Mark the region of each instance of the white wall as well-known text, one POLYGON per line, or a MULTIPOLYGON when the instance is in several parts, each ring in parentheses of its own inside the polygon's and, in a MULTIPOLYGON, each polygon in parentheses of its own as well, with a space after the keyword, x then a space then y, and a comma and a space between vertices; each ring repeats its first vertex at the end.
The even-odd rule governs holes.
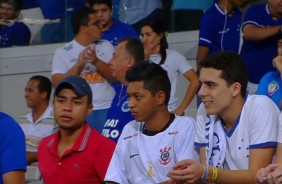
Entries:
MULTIPOLYGON (((61 44, 51 44, 49 45, 37 45, 25 47, 7 48, 0 49, 0 111, 6 112, 14 117, 27 113, 29 110, 26 106, 24 95, 24 89, 27 82, 30 77, 38 74, 50 77, 53 53, 61 44)), ((198 31, 189 32, 171 33, 168 36, 168 41, 170 44, 170 48, 176 50, 185 55, 189 62, 195 67, 195 58, 197 46, 198 31)), ((183 97, 188 83, 181 76, 177 91, 180 99, 183 97)), ((196 111, 196 104, 194 100, 187 110, 187 114, 194 116, 196 111)))

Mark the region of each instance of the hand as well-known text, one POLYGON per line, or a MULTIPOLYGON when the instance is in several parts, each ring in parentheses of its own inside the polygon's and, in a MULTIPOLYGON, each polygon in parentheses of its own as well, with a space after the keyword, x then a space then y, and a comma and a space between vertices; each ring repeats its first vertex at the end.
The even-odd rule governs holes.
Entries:
MULTIPOLYGON (((278 173, 280 172, 275 173, 273 177, 273 171, 274 173, 276 169, 279 168, 280 165, 276 164, 270 164, 270 165, 257 171, 256 176, 256 180, 257 182, 255 183, 260 184, 273 184, 277 182, 274 182, 274 179, 279 175, 278 173)), ((281 172, 280 175, 282 175, 282 172, 280 171, 281 172)))
POLYGON ((201 164, 193 160, 182 160, 174 165, 173 170, 169 172, 167 176, 173 179, 174 181, 182 183, 184 182, 190 184, 198 182, 201 178, 204 171, 204 165, 201 164))
POLYGON ((78 62, 82 64, 83 66, 87 63, 95 64, 97 63, 97 59, 96 55, 95 46, 91 45, 89 46, 79 54, 79 57, 78 62))
POLYGON ((273 65, 281 74, 282 72, 282 56, 278 55, 280 56, 275 57, 273 60, 273 65))
POLYGON ((268 177, 267 175, 267 180, 269 184, 278 184, 282 183, 282 165, 280 164, 271 164, 265 168, 269 171, 268 177))

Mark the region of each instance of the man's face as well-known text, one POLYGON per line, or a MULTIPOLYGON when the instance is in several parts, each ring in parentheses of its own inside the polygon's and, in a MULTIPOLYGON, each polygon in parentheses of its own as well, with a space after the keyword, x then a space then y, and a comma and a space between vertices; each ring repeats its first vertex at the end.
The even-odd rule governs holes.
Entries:
POLYGON ((62 89, 58 94, 58 95, 54 97, 54 117, 56 121, 61 129, 66 130, 74 131, 83 128, 85 121, 86 116, 90 114, 92 112, 92 108, 93 106, 88 104, 88 97, 86 96, 81 97, 76 94, 72 89, 62 89))
POLYGON ((91 40, 91 42, 94 42, 100 39, 102 34, 102 33, 98 19, 96 15, 94 14, 96 13, 93 13, 89 15, 89 21, 88 25, 87 34, 91 40))
POLYGON ((0 6, 0 18, 3 19, 10 20, 14 19, 19 15, 19 11, 15 10, 11 4, 7 3, 1 3, 0 6))
POLYGON ((130 109, 132 114, 136 121, 142 122, 145 121, 145 122, 149 120, 153 117, 155 113, 158 109, 158 104, 157 95, 153 96, 152 95, 149 90, 147 90, 143 88, 144 82, 142 81, 137 81, 133 82, 129 82, 127 90, 127 94, 129 98, 129 102, 128 106, 130 109))
POLYGON ((38 87, 39 81, 35 80, 29 80, 25 88, 25 98, 27 106, 32 109, 36 109, 40 104, 46 100, 47 93, 46 92, 40 93, 38 89, 38 87))
POLYGON ((112 17, 112 10, 105 4, 94 4, 92 8, 96 11, 96 13, 98 20, 102 26, 102 27, 106 27, 111 21, 112 17))
POLYGON ((282 13, 282 0, 268 0, 269 7, 272 14, 275 15, 280 15, 281 17, 282 13))
POLYGON ((127 71, 131 66, 130 62, 129 61, 131 57, 130 56, 127 52, 125 48, 126 44, 126 41, 119 43, 115 50, 113 57, 110 61, 110 67, 112 72, 112 76, 121 82, 125 81, 125 75, 127 71))
POLYGON ((202 68, 200 71, 200 75, 199 79, 201 83, 201 87, 198 93, 208 114, 213 115, 220 115, 224 114, 227 110, 231 108, 230 105, 231 104, 233 88, 232 87, 233 85, 228 86, 227 82, 223 79, 220 77, 221 73, 221 70, 217 70, 212 68, 202 68))

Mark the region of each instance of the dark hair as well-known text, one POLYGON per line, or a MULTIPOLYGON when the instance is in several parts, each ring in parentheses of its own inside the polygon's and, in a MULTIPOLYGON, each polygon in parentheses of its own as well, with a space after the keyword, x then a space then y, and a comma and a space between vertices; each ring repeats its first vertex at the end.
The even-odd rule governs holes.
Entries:
POLYGON ((162 35, 162 38, 160 40, 160 48, 161 60, 159 64, 161 65, 162 64, 165 62, 167 56, 166 51, 166 50, 168 47, 168 43, 166 37, 166 33, 165 35, 166 30, 165 27, 161 21, 157 19, 147 19, 143 24, 141 29, 146 26, 150 27, 154 33, 155 32, 158 35, 162 35))
POLYGON ((82 25, 88 26, 89 22, 89 15, 95 12, 92 8, 84 7, 77 9, 72 16, 71 22, 72 22, 73 31, 75 35, 79 33, 79 30, 82 25))
POLYGON ((225 80, 226 81, 228 85, 230 85, 236 82, 240 83, 241 85, 241 96, 245 98, 248 80, 248 74, 247 67, 244 62, 242 58, 237 54, 233 52, 227 51, 222 51, 215 54, 207 56, 207 57, 200 62, 199 71, 203 68, 213 68, 217 70, 221 70, 221 78, 225 80))
POLYGON ((29 81, 34 80, 38 81, 38 85, 37 87, 39 92, 41 93, 46 92, 47 94, 47 98, 48 102, 50 99, 52 88, 52 84, 49 78, 48 78, 44 76, 38 75, 34 75, 36 76, 32 76, 29 80, 29 81))
POLYGON ((21 0, 0 0, 0 3, 6 3, 10 4, 13 8, 13 9, 17 11, 22 9, 23 3, 23 1, 21 0))
POLYGON ((167 74, 167 71, 163 69, 160 65, 147 61, 144 61, 137 63, 134 65, 127 71, 126 76, 126 81, 131 82, 137 81, 141 81, 145 82, 143 88, 149 90, 153 97, 154 96, 155 96, 157 92, 162 91, 164 92, 166 96, 165 103, 167 106, 169 101, 170 96, 171 86, 170 81, 167 74))
POLYGON ((145 59, 144 52, 144 47, 141 41, 135 38, 125 38, 120 40, 119 39, 119 43, 124 42, 126 42, 125 47, 126 51, 134 58, 136 63, 144 60, 145 59))
POLYGON ((108 6, 111 11, 112 9, 112 0, 85 0, 86 4, 87 2, 91 8, 95 5, 98 4, 104 4, 108 6))

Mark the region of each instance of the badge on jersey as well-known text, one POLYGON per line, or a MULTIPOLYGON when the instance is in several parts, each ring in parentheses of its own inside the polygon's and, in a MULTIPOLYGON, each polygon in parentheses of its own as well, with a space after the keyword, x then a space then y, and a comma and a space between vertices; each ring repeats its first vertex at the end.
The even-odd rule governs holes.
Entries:
POLYGON ((160 158, 159 160, 161 164, 165 166, 169 163, 171 162, 171 147, 167 147, 167 145, 165 148, 160 150, 161 156, 160 154, 160 158))
POLYGON ((271 97, 279 88, 278 84, 274 81, 273 80, 270 84, 269 82, 268 89, 268 93, 271 97))
POLYGON ((147 174, 148 177, 154 177, 155 175, 153 171, 153 163, 151 161, 147 163, 149 163, 147 174))

